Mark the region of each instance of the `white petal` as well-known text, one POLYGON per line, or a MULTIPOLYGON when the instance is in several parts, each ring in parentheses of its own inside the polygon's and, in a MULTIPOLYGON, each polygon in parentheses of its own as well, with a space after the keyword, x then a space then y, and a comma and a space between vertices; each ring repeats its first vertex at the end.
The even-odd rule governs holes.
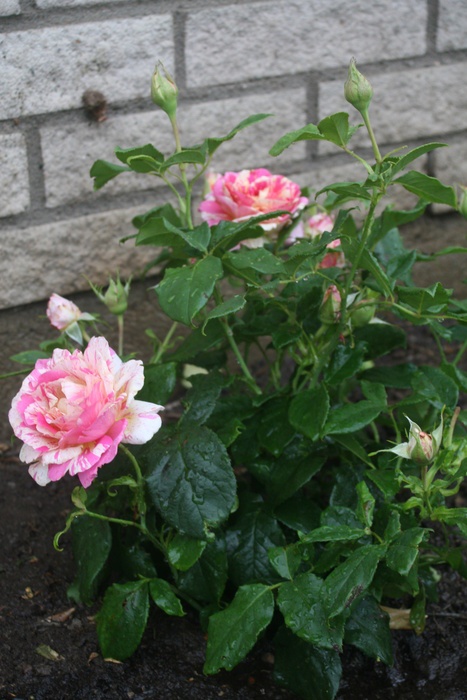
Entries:
POLYGON ((37 462, 30 465, 28 470, 31 477, 35 480, 38 485, 43 486, 47 485, 51 481, 48 476, 48 468, 41 462, 37 462))
POLYGON ((126 430, 122 441, 131 444, 146 444, 161 427, 161 419, 158 414, 164 407, 144 401, 133 401, 131 405, 131 413, 126 415, 128 422, 126 430))

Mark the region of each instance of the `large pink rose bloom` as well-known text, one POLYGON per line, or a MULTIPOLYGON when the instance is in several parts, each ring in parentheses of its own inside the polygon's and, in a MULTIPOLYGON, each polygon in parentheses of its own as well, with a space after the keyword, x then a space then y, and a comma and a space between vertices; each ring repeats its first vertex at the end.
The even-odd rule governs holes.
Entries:
MULTIPOLYGON (((285 210, 291 213, 278 216, 259 224, 265 232, 276 233, 307 205, 308 199, 302 196, 298 185, 284 176, 271 174, 266 168, 251 170, 243 170, 239 172, 228 172, 215 178, 210 178, 209 183, 211 188, 199 208, 202 218, 212 226, 222 221, 243 221, 256 216, 279 210, 285 210)), ((263 237, 242 242, 251 247, 260 247, 267 239, 263 237)))
POLYGON ((134 399, 144 382, 143 364, 133 359, 124 363, 109 346, 106 338, 96 337, 91 339, 85 352, 55 349, 52 358, 38 360, 33 371, 25 379, 20 390, 13 400, 9 416, 15 435, 24 442, 19 459, 30 464, 29 472, 38 484, 43 485, 59 479, 67 473, 77 475, 82 485, 87 488, 96 476, 98 468, 112 461, 116 454, 119 443, 144 444, 159 430, 162 422, 158 413, 164 407, 147 402, 134 399))

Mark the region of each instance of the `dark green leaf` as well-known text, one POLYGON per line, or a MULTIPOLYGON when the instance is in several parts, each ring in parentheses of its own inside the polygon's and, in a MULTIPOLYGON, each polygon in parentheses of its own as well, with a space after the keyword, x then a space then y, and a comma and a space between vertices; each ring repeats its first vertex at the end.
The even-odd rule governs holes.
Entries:
POLYGON ((344 380, 354 376, 360 370, 366 350, 366 344, 362 342, 353 345, 340 343, 337 347, 332 356, 326 371, 326 381, 331 385, 336 385, 341 384, 344 380))
POLYGON ((323 592, 325 599, 325 606, 330 618, 337 616, 351 605, 368 587, 372 581, 378 564, 386 551, 386 547, 377 545, 367 545, 359 548, 349 556, 347 560, 338 566, 329 574, 325 580, 323 592))
POLYGON ((155 604, 167 614, 171 616, 182 616, 185 614, 180 601, 173 591, 169 583, 162 579, 155 578, 150 581, 149 586, 149 590, 151 597, 155 604))
POLYGON ((184 400, 185 407, 185 412, 182 418, 182 422, 185 427, 191 424, 199 426, 204 424, 210 417, 214 410, 218 399, 224 386, 228 383, 228 379, 218 371, 213 371, 206 374, 202 373, 190 376, 190 380, 192 387, 188 392, 184 400))
POLYGON ((155 365, 145 365, 144 372, 145 382, 143 387, 137 395, 137 399, 163 405, 166 403, 174 391, 176 383, 176 365, 173 361, 155 365))
POLYGON ((272 253, 265 248, 261 247, 262 248, 246 249, 244 248, 239 251, 228 253, 225 256, 226 261, 234 268, 239 270, 252 269, 264 274, 276 274, 284 271, 282 262, 272 253))
POLYGON ((207 603, 218 603, 223 595, 227 580, 227 558, 225 542, 223 537, 216 536, 214 541, 208 543, 203 553, 196 563, 187 572, 180 572, 177 583, 179 590, 191 596, 197 600, 207 603))
POLYGON ((148 463, 147 478, 148 491, 152 501, 167 522, 181 532, 195 538, 205 539, 208 529, 218 525, 227 518, 234 504, 236 495, 236 482, 225 447, 213 432, 205 427, 190 426, 188 429, 166 440, 160 439, 155 441, 148 446, 145 456, 148 463))
POLYGON ((124 149, 117 147, 115 149, 115 154, 120 161, 134 169, 138 172, 149 172, 154 169, 154 167, 147 167, 147 169, 137 170, 138 166, 134 167, 129 162, 127 162, 139 157, 144 157, 148 159, 148 166, 150 161, 154 163, 157 170, 164 159, 164 155, 151 144, 147 144, 141 147, 136 147, 124 149))
POLYGON ((332 621, 328 621, 326 611, 323 605, 323 580, 311 573, 306 573, 299 576, 290 582, 284 583, 280 586, 278 596, 278 605, 284 617, 286 625, 299 637, 321 648, 328 649, 341 650, 344 630, 344 616, 335 617, 332 621))
POLYGON ((192 567, 201 556, 206 546, 206 542, 202 540, 198 540, 178 532, 169 543, 167 547, 167 556, 169 561, 176 570, 185 571, 192 567))
POLYGON ((363 480, 357 485, 358 503, 356 514, 363 525, 370 528, 373 522, 373 516, 375 505, 375 499, 371 493, 367 485, 363 480))
POLYGON ((403 186, 407 190, 430 202, 444 204, 457 209, 457 200, 456 193, 453 187, 443 185, 439 180, 435 178, 416 171, 410 171, 395 181, 403 186))
POLYGON ((300 129, 287 133, 276 142, 269 152, 271 156, 278 156, 287 148, 294 143, 304 140, 325 140, 325 137, 321 133, 316 125, 310 123, 300 129))
POLYGON ((305 700, 333 700, 338 692, 342 669, 338 652, 318 648, 300 639, 284 627, 275 637, 275 656, 274 677, 277 683, 296 693, 305 700))
POLYGON ((320 384, 318 387, 300 392, 291 400, 288 412, 288 419, 293 427, 308 438, 313 441, 317 440, 326 421, 329 410, 329 397, 324 384, 320 384))
POLYGON ((108 588, 104 598, 102 607, 96 617, 98 638, 103 657, 120 660, 124 660, 133 654, 140 642, 146 626, 149 608, 148 584, 144 581, 137 581, 124 584, 115 584, 108 588))
POLYGON ((77 571, 77 576, 74 582, 74 586, 77 590, 81 601, 87 604, 91 603, 96 595, 99 584, 102 579, 103 571, 111 551, 112 537, 110 526, 108 522, 90 517, 85 515, 74 520, 72 527, 72 545, 75 564, 77 571))
POLYGON ((346 525, 335 525, 331 526, 325 525, 315 529, 300 537, 300 541, 303 543, 322 542, 345 541, 351 541, 360 539, 366 534, 364 528, 353 528, 346 525))
POLYGON ((164 312, 172 319, 183 323, 189 326, 196 315, 207 303, 214 289, 216 281, 222 277, 222 265, 220 259, 213 257, 207 257, 193 264, 179 268, 170 268, 166 270, 164 278, 156 288, 160 304, 164 312))
POLYGON ((281 529, 275 518, 261 510, 254 510, 243 515, 237 523, 235 533, 237 540, 237 544, 230 560, 230 569, 231 577, 236 585, 261 581, 271 583, 275 583, 278 579, 277 573, 271 565, 268 555, 269 549, 285 545, 285 539, 281 529))
POLYGON ((441 410, 444 406, 453 409, 456 407, 459 396, 459 390, 453 379, 442 370, 436 367, 422 366, 414 375, 412 379, 412 387, 419 395, 424 397, 431 401, 441 410))
POLYGON ((226 609, 211 616, 208 629, 208 640, 204 670, 206 674, 215 674, 222 668, 230 670, 244 658, 254 645, 260 633, 268 626, 271 621, 274 609, 274 598, 270 588, 259 583, 240 587, 232 602, 226 609))
POLYGON ((32 350, 30 351, 25 351, 18 353, 14 355, 9 358, 10 360, 21 364, 30 365, 34 365, 38 359, 46 359, 50 357, 50 353, 43 352, 39 350, 32 350))
POLYGON ((277 457, 281 455, 285 447, 293 438, 295 434, 294 428, 289 424, 288 419, 289 400, 288 397, 276 397, 271 399, 264 405, 259 419, 258 434, 258 438, 260 443, 268 452, 277 457))
POLYGON ((129 167, 116 164, 102 160, 97 160, 90 169, 90 174, 94 179, 94 189, 97 190, 104 186, 109 181, 121 173, 130 171, 129 167))
POLYGON ((183 149, 169 157, 165 160, 160 170, 164 172, 174 165, 178 165, 186 163, 191 164, 197 164, 204 165, 205 160, 205 156, 201 149, 183 149))
POLYGON ((426 529, 415 527, 404 531, 397 535, 391 544, 387 553, 386 560, 387 566, 393 570, 404 576, 408 574, 418 556, 419 546, 423 541, 428 532, 426 529))
POLYGON ((291 545, 292 546, 278 547, 271 548, 268 552, 269 559, 272 565, 281 578, 292 580, 301 563, 302 559, 297 546, 291 545))
POLYGON ((325 139, 341 147, 345 147, 352 136, 359 127, 349 127, 349 115, 344 112, 340 112, 325 118, 319 122, 318 129, 325 139))
POLYGON ((389 666, 393 665, 393 654, 391 633, 389 627, 389 616, 380 607, 373 597, 365 596, 358 602, 346 624, 344 641, 355 646, 372 658, 380 659, 389 666))
POLYGON ((203 325, 203 330, 211 319, 224 317, 230 314, 235 313, 242 309, 246 305, 246 300, 244 294, 238 294, 219 304, 208 313, 203 325))
POLYGON ((385 354, 398 347, 404 347, 406 343, 406 336, 404 331, 399 327, 386 323, 371 323, 355 331, 355 340, 365 342, 367 346, 367 357, 373 359, 385 354))
POLYGON ((390 168, 391 177, 404 169, 407 165, 426 153, 430 152, 435 149, 447 146, 448 145, 444 143, 433 142, 414 148, 403 156, 397 159, 396 163, 390 168))
POLYGON ((452 294, 452 289, 445 289, 439 282, 429 287, 425 288, 409 287, 397 287, 397 291, 400 302, 407 305, 416 310, 419 315, 429 314, 427 313, 437 314, 442 313, 446 309, 452 294))
POLYGON ((417 635, 422 634, 425 628, 426 622, 426 594, 423 585, 413 601, 410 613, 410 623, 417 635))
POLYGON ((323 430, 323 435, 341 434, 352 433, 357 431, 368 425, 378 417, 382 410, 384 410, 384 406, 379 406, 371 401, 365 400, 352 404, 346 404, 330 411, 328 419, 323 430))

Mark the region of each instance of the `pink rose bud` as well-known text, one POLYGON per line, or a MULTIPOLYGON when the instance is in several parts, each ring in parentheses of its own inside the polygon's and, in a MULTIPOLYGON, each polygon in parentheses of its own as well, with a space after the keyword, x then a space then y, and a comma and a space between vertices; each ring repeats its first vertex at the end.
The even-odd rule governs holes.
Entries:
POLYGON ((151 95, 152 101, 168 114, 169 117, 174 117, 177 107, 178 89, 174 81, 161 62, 159 62, 153 74, 151 84, 151 95))
MULTIPOLYGON (((297 215, 308 204, 308 199, 302 196, 298 184, 281 175, 273 175, 267 169, 261 168, 253 170, 243 170, 239 172, 228 172, 215 178, 210 174, 209 179, 210 188, 199 208, 202 218, 211 226, 215 225, 222 221, 244 221, 256 216, 280 210, 289 212, 262 222, 258 225, 269 235, 276 234, 297 215)), ((259 247, 268 241, 267 236, 241 242, 248 247, 259 247)))
POLYGON ((52 326, 62 331, 72 324, 80 320, 83 315, 78 306, 71 301, 66 299, 55 293, 53 293, 49 300, 46 312, 48 318, 52 326))
POLYGON ((361 113, 367 112, 369 106, 373 95, 373 90, 370 83, 357 69, 355 59, 352 57, 349 67, 347 79, 344 86, 344 95, 346 100, 361 113))
POLYGON ((120 442, 132 444, 145 444, 159 429, 162 423, 159 414, 163 406, 134 399, 144 382, 144 371, 141 361, 131 360, 123 363, 104 337, 93 337, 84 352, 76 350, 72 353, 64 349, 55 349, 51 358, 38 360, 33 371, 24 379, 21 389, 13 400, 9 415, 10 423, 16 436, 24 443, 20 452, 20 460, 30 464, 29 473, 39 485, 58 480, 66 474, 77 475, 83 487, 87 488, 95 478, 100 467, 114 460, 120 442))

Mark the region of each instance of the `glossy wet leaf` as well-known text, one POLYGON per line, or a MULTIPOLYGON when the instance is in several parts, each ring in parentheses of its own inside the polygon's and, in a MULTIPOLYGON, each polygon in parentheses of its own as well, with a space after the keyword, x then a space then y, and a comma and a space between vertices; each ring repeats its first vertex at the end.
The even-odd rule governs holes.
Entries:
POLYGON ((99 643, 103 657, 124 660, 132 655, 140 643, 146 626, 149 609, 149 601, 148 584, 144 581, 136 581, 123 584, 114 584, 106 590, 102 606, 96 618, 99 643))
POLYGON ((293 427, 312 441, 317 440, 328 416, 329 408, 329 396, 323 383, 315 388, 306 390, 299 393, 291 400, 288 411, 288 419, 293 427))
POLYGON ((427 534, 427 530, 419 527, 414 527, 400 533, 392 542, 388 550, 386 558, 387 566, 402 575, 407 575, 418 557, 419 547, 427 534))
POLYGON ((323 596, 326 592, 323 588, 324 583, 322 579, 311 573, 305 573, 297 577, 292 581, 284 583, 280 586, 277 600, 278 606, 282 613, 287 627, 298 636, 308 642, 325 649, 341 650, 344 631, 344 616, 339 616, 329 620, 323 596))
POLYGON ((372 658, 380 659, 390 667, 393 663, 393 657, 392 640, 389 625, 389 616, 381 608, 373 597, 364 596, 353 609, 350 618, 346 621, 344 642, 355 646, 372 658))
POLYGON ((181 532, 197 539, 205 539, 209 529, 217 526, 227 518, 235 501, 236 491, 235 479, 228 455, 224 446, 215 433, 204 427, 191 426, 186 430, 166 439, 157 440, 148 447, 145 458, 148 465, 147 474, 147 486, 150 499, 167 522, 181 532))
POLYGON ((192 567, 202 554, 206 546, 206 541, 198 540, 183 534, 177 533, 170 541, 167 547, 167 556, 169 561, 176 570, 185 571, 192 567))
POLYGON ((208 628, 208 640, 204 670, 206 674, 216 673, 222 668, 230 670, 242 660, 255 644, 259 635, 270 623, 274 612, 274 597, 269 587, 261 584, 244 585, 239 588, 232 602, 226 609, 211 616, 208 628))
POLYGON ((74 520, 72 527, 72 545, 77 575, 74 582, 74 588, 77 590, 80 600, 88 605, 93 601, 97 593, 98 587, 103 577, 104 569, 110 554, 112 543, 112 535, 110 526, 108 522, 84 515, 74 520))
POLYGON ((359 548, 349 556, 347 560, 335 568, 326 578, 323 591, 326 610, 330 618, 334 617, 344 611, 359 597, 364 593, 372 581, 379 562, 386 552, 386 547, 378 545, 366 545, 359 548))
POLYGON ((185 614, 179 599, 173 591, 169 583, 165 579, 154 578, 149 583, 149 591, 152 599, 157 606, 167 614, 171 616, 182 616, 185 614))
POLYGON ((292 691, 305 700, 333 700, 338 691, 342 670, 339 652, 332 650, 321 649, 300 639, 286 628, 281 628, 275 638, 275 655, 274 678, 278 684, 292 691))
POLYGON ((196 315, 207 303, 213 292, 216 281, 222 276, 222 265, 220 259, 213 257, 206 257, 192 264, 179 268, 170 268, 166 270, 164 277, 156 289, 160 304, 164 312, 172 319, 183 323, 189 326, 196 315))

